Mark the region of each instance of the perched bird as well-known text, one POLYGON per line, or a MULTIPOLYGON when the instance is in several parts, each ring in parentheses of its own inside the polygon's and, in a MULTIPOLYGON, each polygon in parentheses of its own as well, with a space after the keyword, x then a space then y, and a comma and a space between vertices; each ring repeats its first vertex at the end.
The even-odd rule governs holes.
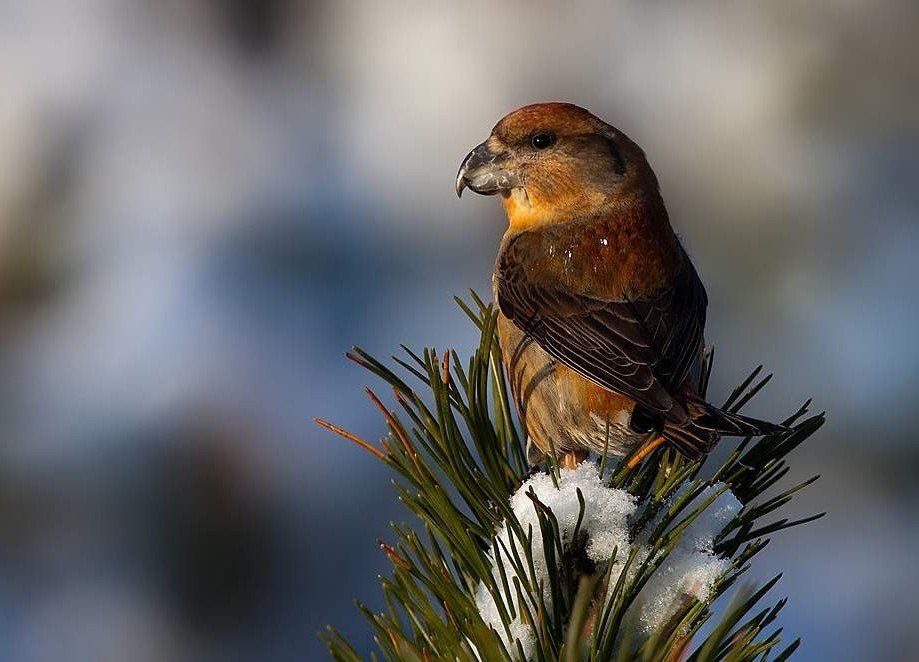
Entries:
POLYGON ((691 459, 708 453, 722 435, 762 435, 784 431, 782 426, 726 412, 704 401, 695 390, 702 355, 707 296, 698 274, 670 225, 657 180, 641 148, 620 131, 575 104, 543 103, 520 108, 499 121, 486 141, 474 148, 463 161, 454 184, 458 195, 466 188, 483 195, 499 194, 510 225, 502 241, 493 276, 494 295, 499 309, 498 335, 513 397, 529 438, 528 459, 535 464, 551 453, 568 465, 581 461, 590 451, 624 455, 642 446, 637 458, 664 442, 691 459))

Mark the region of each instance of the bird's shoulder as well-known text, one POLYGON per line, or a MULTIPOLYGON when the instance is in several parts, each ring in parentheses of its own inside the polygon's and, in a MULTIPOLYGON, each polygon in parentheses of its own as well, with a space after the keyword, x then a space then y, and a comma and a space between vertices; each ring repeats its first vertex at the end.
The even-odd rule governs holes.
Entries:
POLYGON ((502 242, 495 268, 496 286, 503 279, 525 279, 531 286, 563 291, 600 300, 613 301, 647 298, 661 292, 688 260, 665 220, 663 229, 629 214, 587 219, 576 219, 543 227, 508 233, 502 242))

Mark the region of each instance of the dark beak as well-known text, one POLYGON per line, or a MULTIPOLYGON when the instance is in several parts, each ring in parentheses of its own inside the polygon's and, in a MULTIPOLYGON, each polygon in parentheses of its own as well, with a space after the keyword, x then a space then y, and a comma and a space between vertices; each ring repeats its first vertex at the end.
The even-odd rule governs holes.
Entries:
POLYGON ((507 153, 494 151, 487 140, 475 148, 467 155, 459 169, 455 182, 455 189, 459 197, 467 186, 472 191, 484 195, 492 195, 521 186, 520 176, 513 170, 508 168, 507 153))

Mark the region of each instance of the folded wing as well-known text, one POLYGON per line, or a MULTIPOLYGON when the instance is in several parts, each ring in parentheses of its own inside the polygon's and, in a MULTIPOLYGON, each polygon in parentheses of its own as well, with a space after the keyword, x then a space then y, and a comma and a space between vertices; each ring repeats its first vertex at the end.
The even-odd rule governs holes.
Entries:
POLYGON ((564 289, 561 285, 546 285, 553 280, 543 277, 537 280, 528 276, 526 254, 535 249, 539 239, 532 233, 524 233, 510 240, 499 258, 495 276, 495 287, 501 312, 533 338, 554 358, 596 384, 632 398, 645 409, 672 423, 682 423, 689 415, 684 403, 673 396, 681 387, 698 356, 703 340, 707 299, 704 287, 687 257, 681 271, 666 288, 646 298, 626 298, 607 300, 564 289))

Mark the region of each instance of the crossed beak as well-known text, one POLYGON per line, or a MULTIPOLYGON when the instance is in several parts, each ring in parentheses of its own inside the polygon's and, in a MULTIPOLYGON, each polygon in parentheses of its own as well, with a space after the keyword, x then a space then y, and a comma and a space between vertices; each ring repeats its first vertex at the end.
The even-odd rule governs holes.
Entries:
POLYGON ((509 167, 507 153, 495 150, 490 147, 489 141, 485 141, 472 150, 464 159, 459 169, 455 182, 455 188, 457 195, 461 197, 463 190, 468 187, 472 191, 484 195, 492 195, 505 192, 522 185, 522 181, 517 171, 509 167))

